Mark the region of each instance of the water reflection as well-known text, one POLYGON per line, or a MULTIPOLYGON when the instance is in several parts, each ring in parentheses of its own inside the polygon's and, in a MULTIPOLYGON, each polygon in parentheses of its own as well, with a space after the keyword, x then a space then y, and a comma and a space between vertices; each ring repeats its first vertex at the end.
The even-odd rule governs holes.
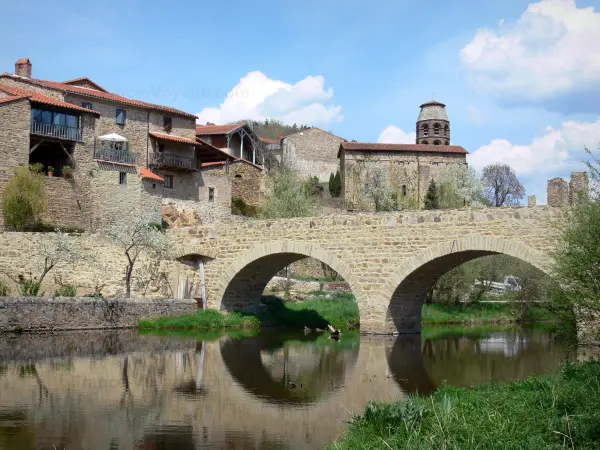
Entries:
POLYGON ((567 345, 548 331, 509 328, 486 330, 424 330, 423 336, 373 337, 345 334, 338 343, 320 335, 296 336, 269 334, 245 338, 209 337, 140 336, 133 332, 113 333, 66 333, 43 337, 25 336, 0 340, 0 449, 154 449, 307 449, 322 448, 342 432, 351 413, 361 412, 368 400, 386 401, 402 399, 406 393, 428 393, 445 380, 450 383, 467 386, 494 380, 515 379, 557 370, 563 360, 576 357, 567 345))
POLYGON ((242 339, 226 339, 221 345, 221 353, 224 363, 232 377, 249 392, 268 402, 294 404, 313 403, 342 386, 345 373, 353 368, 358 357, 360 338, 358 333, 349 334, 339 341, 328 339, 326 335, 288 336, 277 334, 265 334, 260 336, 242 339))

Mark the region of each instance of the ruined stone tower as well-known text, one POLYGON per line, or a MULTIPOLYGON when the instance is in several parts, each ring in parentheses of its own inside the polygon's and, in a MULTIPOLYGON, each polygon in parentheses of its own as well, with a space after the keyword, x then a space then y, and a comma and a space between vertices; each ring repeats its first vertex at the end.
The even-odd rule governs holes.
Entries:
POLYGON ((450 145, 450 124, 445 107, 446 105, 434 100, 425 103, 420 106, 420 111, 416 125, 416 144, 441 145, 450 145))
POLYGON ((560 207, 560 206, 573 205, 582 203, 589 193, 589 181, 587 172, 572 172, 569 183, 561 177, 556 177, 548 181, 547 188, 547 202, 549 206, 560 207))

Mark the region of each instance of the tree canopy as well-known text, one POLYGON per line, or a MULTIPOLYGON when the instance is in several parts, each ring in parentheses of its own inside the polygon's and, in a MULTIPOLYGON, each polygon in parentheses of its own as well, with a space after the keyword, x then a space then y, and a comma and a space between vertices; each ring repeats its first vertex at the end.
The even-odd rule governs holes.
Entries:
POLYGON ((506 205, 517 205, 521 199, 525 196, 525 189, 518 179, 514 170, 507 164, 496 163, 484 166, 482 180, 485 187, 485 194, 492 206, 498 207, 506 205))

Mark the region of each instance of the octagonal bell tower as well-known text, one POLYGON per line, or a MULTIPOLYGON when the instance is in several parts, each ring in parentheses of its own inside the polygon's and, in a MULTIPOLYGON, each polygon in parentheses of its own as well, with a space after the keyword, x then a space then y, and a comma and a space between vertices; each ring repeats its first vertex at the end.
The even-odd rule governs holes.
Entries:
POLYGON ((428 145, 450 145, 450 124, 445 107, 446 105, 434 100, 425 103, 420 106, 420 111, 416 125, 416 143, 428 145))

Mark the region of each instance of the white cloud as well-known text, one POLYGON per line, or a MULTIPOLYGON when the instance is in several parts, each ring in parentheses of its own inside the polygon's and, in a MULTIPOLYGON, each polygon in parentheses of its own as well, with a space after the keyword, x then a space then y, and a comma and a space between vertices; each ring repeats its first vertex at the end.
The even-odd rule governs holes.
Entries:
POLYGON ((219 124, 245 119, 260 120, 275 118, 284 122, 311 125, 321 125, 344 121, 340 106, 326 104, 333 96, 332 88, 325 89, 325 80, 323 76, 309 76, 294 84, 287 83, 283 81, 271 79, 259 71, 253 71, 244 76, 234 88, 230 91, 222 104, 217 108, 206 108, 197 114, 199 123, 213 122, 219 124))
POLYGON ((399 128, 393 125, 389 125, 381 132, 378 138, 377 142, 381 143, 400 144, 414 144, 416 140, 416 132, 406 132, 399 128))
POLYGON ((585 170, 583 161, 588 159, 584 152, 584 146, 596 151, 600 140, 600 118, 595 122, 578 122, 570 121, 562 123, 559 128, 547 127, 544 134, 533 139, 531 143, 524 145, 514 144, 505 139, 495 139, 488 144, 480 147, 468 156, 468 163, 480 172, 486 165, 499 162, 508 164, 514 168, 518 176, 522 179, 529 194, 535 194, 541 201, 545 201, 545 186, 547 180, 556 176, 568 176, 571 171, 585 170))
POLYGON ((575 0, 544 0, 531 4, 515 23, 508 24, 501 20, 497 30, 479 29, 472 41, 461 50, 461 59, 477 87, 494 93, 512 95, 531 100, 543 100, 583 90, 589 90, 600 85, 600 12, 595 12, 593 8, 577 8, 575 0))

